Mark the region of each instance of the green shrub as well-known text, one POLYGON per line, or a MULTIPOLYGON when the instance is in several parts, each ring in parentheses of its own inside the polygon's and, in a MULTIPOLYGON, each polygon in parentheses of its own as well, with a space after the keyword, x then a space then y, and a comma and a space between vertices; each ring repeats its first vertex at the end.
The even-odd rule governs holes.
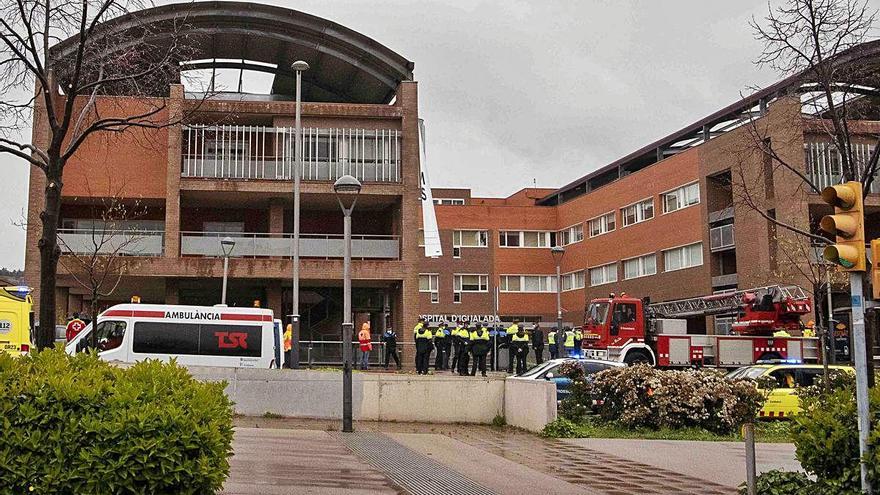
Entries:
POLYGON ((223 391, 225 384, 196 382, 183 367, 154 361, 140 363, 126 369, 114 367, 91 354, 68 355, 57 348, 14 359, 0 352, 0 494, 23 494, 75 493, 82 494, 155 493, 198 494, 217 492, 228 475, 232 436, 232 406, 223 391))
POLYGON ((565 418, 558 418, 558 419, 546 425, 545 426, 541 433, 542 436, 552 438, 573 438, 578 436, 577 427, 573 422, 565 418))
MULTIPOLYGON (((811 495, 815 493, 815 483, 810 480, 804 473, 774 470, 759 474, 756 480, 757 495, 811 495)), ((748 493, 746 483, 739 485, 739 494, 744 495, 748 493)))
POLYGON ((506 418, 502 415, 496 415, 493 419, 492 424, 493 426, 498 427, 502 427, 506 426, 506 418))
POLYGON ((676 428, 695 427, 722 434, 733 432, 745 422, 753 420, 764 401, 764 397, 751 383, 727 380, 722 373, 710 370, 661 370, 645 365, 640 365, 622 368, 612 368, 587 377, 571 368, 569 376, 572 380, 571 396, 563 401, 561 413, 576 421, 594 401, 600 404, 597 409, 602 418, 630 428, 676 428))

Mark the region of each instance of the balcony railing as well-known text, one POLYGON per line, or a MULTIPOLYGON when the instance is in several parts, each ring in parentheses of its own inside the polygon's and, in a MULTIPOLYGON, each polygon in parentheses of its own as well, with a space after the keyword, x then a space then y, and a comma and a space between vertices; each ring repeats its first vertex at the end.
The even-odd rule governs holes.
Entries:
MULTIPOLYGON (((220 241, 223 237, 230 237, 235 243, 232 253, 233 257, 242 258, 277 257, 292 258, 292 234, 243 233, 192 232, 181 232, 181 256, 196 256, 219 257, 223 256, 220 241)), ((376 259, 397 260, 400 256, 400 243, 399 236, 363 235, 352 235, 352 259, 376 259)), ((342 235, 318 234, 300 234, 300 257, 308 258, 334 259, 343 257, 344 240, 342 235)))
MULTIPOLYGON (((830 142, 809 142, 804 144, 806 169, 808 178, 820 189, 841 183, 842 178, 841 155, 830 142)), ((852 145, 858 177, 864 173, 865 167, 875 147, 864 143, 857 143, 852 145)), ((880 185, 875 179, 870 189, 869 193, 880 193, 880 185)))
POLYGON ((95 254, 108 255, 143 256, 159 256, 163 255, 164 237, 164 231, 115 230, 111 231, 88 229, 59 229, 58 236, 60 247, 63 253, 83 255, 95 254))
MULTIPOLYGON (((235 126, 184 126, 182 130, 182 154, 181 175, 185 177, 246 179, 291 180, 294 160, 294 129, 287 127, 235 126)), ((306 181, 333 181, 346 174, 353 175, 363 182, 401 182, 400 132, 392 129, 303 128, 303 159, 300 178, 306 181)))

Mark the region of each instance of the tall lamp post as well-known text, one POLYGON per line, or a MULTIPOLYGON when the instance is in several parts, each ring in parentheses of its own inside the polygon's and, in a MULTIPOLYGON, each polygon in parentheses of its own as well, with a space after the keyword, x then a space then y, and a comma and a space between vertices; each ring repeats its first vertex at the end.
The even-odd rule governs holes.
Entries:
POLYGON ((222 287, 221 304, 225 305, 226 303, 227 288, 228 268, 228 264, 229 258, 234 248, 235 244, 234 240, 229 237, 224 237, 220 242, 222 252, 224 257, 223 278, 222 287))
POLYGON ((302 72, 309 69, 309 64, 300 60, 293 63, 292 67, 296 74, 295 105, 295 136, 293 178, 294 185, 293 190, 294 197, 293 214, 293 246, 292 307, 291 318, 292 338, 289 363, 290 368, 298 369, 299 358, 298 354, 300 337, 299 283, 300 253, 300 180, 302 161, 301 90, 301 80, 302 72))
POLYGON ((353 330, 351 300, 351 214, 362 187, 360 182, 354 177, 350 175, 346 175, 339 178, 333 185, 333 189, 344 215, 344 251, 343 274, 344 281, 343 290, 343 318, 342 331, 343 353, 343 432, 352 432, 352 334, 353 330))
POLYGON ((563 356, 564 348, 564 339, 559 338, 562 327, 562 314, 561 295, 562 291, 561 276, 561 262, 566 250, 561 246, 555 246, 551 248, 552 256, 556 265, 556 282, 557 288, 556 292, 557 314, 557 336, 556 343, 558 352, 557 356, 563 356))

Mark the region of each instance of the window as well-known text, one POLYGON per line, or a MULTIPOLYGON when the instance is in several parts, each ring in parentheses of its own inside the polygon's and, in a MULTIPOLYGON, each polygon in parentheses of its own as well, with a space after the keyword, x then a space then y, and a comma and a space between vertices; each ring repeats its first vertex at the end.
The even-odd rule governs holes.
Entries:
POLYGON ((663 213, 668 213, 690 206, 700 203, 700 196, 699 183, 693 183, 662 194, 663 213))
POLYGON ((418 246, 420 247, 424 247, 425 245, 425 241, 424 230, 419 228, 418 233, 418 246))
POLYGON ((453 302, 457 303, 461 302, 461 293, 466 292, 488 292, 488 275, 470 274, 456 274, 454 277, 454 287, 453 302))
POLYGON ((634 204, 621 209, 621 213, 623 225, 627 226, 642 222, 653 218, 654 214, 654 202, 652 198, 634 204))
POLYGON ((616 216, 614 211, 606 214, 589 221, 590 237, 595 237, 615 230, 616 226, 616 216))
POLYGON ((133 353, 146 354, 192 355, 202 355, 232 357, 260 357, 262 349, 262 325, 241 325, 182 323, 139 321, 134 324, 133 343, 133 353))
POLYGON ((464 205, 465 203, 464 199, 460 198, 433 198, 433 203, 436 205, 464 205))
POLYGON ((584 236, 583 224, 578 224, 557 232, 555 245, 563 246, 582 241, 584 236))
POLYGON ((503 292, 530 292, 534 293, 547 292, 556 292, 556 279, 555 275, 502 275, 500 278, 499 290, 503 292))
POLYGON ((720 316, 716 316, 714 320, 714 329, 716 335, 729 335, 731 331, 732 324, 735 320, 735 317, 729 316, 724 317, 720 316))
MULTIPOLYGON (((109 321, 105 320, 98 323, 95 332, 95 341, 97 344, 97 351, 102 352, 118 348, 122 344, 126 328, 126 323, 122 321, 109 321)), ((77 345, 77 353, 91 348, 91 344, 92 340, 90 335, 87 334, 82 337, 77 345)))
POLYGON ((589 269, 590 274, 591 286, 596 286, 618 281, 617 280, 617 262, 589 269))
POLYGON ((624 279, 627 280, 656 274, 656 254, 650 254, 639 257, 630 259, 624 261, 624 279))
POLYGON ((210 233, 240 233, 244 232, 244 222, 203 222, 203 232, 210 233))
POLYGON ((718 251, 733 247, 735 243, 734 236, 734 224, 728 224, 710 229, 710 249, 713 251, 718 251))
POLYGON ((565 291, 581 289, 585 287, 585 272, 582 270, 562 275, 562 290, 565 291))
POLYGON ((702 243, 697 243, 690 245, 663 251, 664 259, 664 267, 666 272, 698 266, 702 265, 703 260, 702 243))
POLYGON ((488 232, 484 230, 457 230, 453 232, 453 247, 488 247, 488 232))
POLYGON ((430 293, 431 303, 439 303, 439 274, 419 274, 419 291, 422 292, 430 293))
POLYGON ((499 245, 502 247, 516 247, 539 248, 548 247, 552 245, 555 233, 543 231, 501 231, 499 234, 499 245))

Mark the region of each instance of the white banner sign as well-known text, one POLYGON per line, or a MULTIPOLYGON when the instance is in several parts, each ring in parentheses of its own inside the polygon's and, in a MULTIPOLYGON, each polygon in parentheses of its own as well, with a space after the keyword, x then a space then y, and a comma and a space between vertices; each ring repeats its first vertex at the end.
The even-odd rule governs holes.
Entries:
POLYGON ((432 193, 428 174, 425 139, 425 128, 423 119, 419 119, 419 127, 420 163, 421 167, 420 176, 420 184, 422 207, 424 242, 425 256, 433 258, 442 256, 442 252, 432 193))

